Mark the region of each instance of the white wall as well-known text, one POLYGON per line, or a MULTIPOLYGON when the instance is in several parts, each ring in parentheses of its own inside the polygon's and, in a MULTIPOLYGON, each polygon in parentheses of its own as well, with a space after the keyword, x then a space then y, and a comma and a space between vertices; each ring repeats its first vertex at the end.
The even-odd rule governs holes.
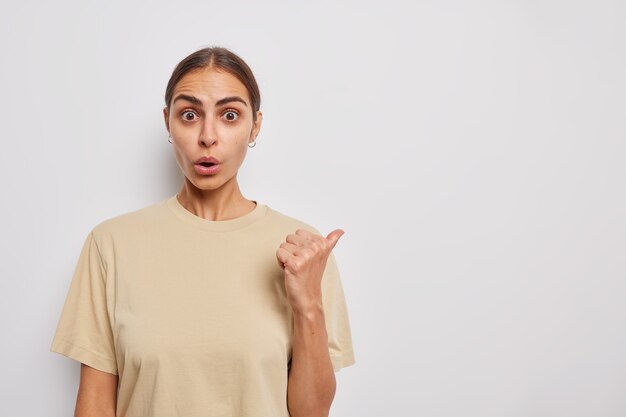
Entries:
POLYGON ((264 124, 256 147, 250 151, 239 176, 243 194, 326 231, 341 226, 346 232, 335 249, 350 310, 357 364, 338 373, 338 390, 331 415, 368 417, 395 416, 487 417, 624 416, 626 381, 626 199, 624 183, 626 176, 626 4, 621 1, 365 1, 109 2, 68 0, 56 2, 13 2, 0 13, 0 112, 3 139, 0 166, 3 195, 1 210, 0 321, 2 328, 1 416, 69 416, 73 412, 80 365, 48 350, 84 236, 99 221, 147 205, 174 194, 182 183, 160 115, 166 83, 177 61, 198 48, 214 44, 230 47, 251 65, 261 85, 264 124))

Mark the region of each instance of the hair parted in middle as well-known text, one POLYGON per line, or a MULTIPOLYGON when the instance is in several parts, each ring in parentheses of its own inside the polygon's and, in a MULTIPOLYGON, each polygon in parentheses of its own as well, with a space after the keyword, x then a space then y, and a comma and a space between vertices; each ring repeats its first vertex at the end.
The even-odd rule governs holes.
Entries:
POLYGON ((250 68, 245 61, 233 52, 224 47, 214 46, 201 49, 189 55, 179 62, 172 74, 167 85, 165 95, 165 103, 169 112, 173 93, 177 84, 184 75, 196 69, 215 68, 230 73, 242 82, 248 92, 253 114, 253 122, 257 120, 257 112, 260 108, 261 98, 257 82, 250 68))

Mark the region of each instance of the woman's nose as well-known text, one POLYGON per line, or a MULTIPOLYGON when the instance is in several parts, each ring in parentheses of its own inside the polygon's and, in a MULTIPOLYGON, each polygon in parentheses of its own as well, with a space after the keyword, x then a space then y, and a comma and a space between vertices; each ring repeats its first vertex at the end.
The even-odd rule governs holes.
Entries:
POLYGON ((217 135, 215 130, 213 121, 207 119, 204 123, 198 139, 201 145, 209 146, 213 144, 217 139, 217 135))

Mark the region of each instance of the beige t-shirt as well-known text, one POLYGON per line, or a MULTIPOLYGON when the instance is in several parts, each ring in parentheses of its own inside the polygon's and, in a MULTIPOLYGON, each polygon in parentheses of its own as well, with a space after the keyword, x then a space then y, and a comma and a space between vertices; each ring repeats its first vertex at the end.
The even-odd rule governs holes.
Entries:
MULTIPOLYGON (((287 235, 301 228, 320 234, 315 228, 261 204, 244 216, 224 221, 208 221, 184 209, 175 195, 156 204, 106 220, 95 226, 85 240, 52 343, 51 350, 105 372, 119 375, 116 417, 248 417, 289 417, 286 400, 289 363, 291 355, 293 325, 291 309, 285 297, 284 271, 279 267, 275 253, 287 235)), ((322 280, 323 300, 330 356, 335 371, 354 363, 350 329, 343 291, 335 259, 331 252, 322 280)))

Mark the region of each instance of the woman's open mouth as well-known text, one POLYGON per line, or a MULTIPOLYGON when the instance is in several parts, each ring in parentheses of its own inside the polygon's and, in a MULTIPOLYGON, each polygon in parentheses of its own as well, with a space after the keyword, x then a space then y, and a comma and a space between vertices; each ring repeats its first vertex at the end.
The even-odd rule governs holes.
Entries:
POLYGON ((195 161, 194 167, 196 172, 200 175, 212 175, 218 172, 220 166, 220 162, 215 157, 211 156, 203 156, 195 161))
POLYGON ((219 168, 220 168, 220 164, 218 164, 210 162, 202 162, 200 163, 196 163, 194 166, 196 173, 200 174, 201 175, 212 175, 218 172, 219 168))

